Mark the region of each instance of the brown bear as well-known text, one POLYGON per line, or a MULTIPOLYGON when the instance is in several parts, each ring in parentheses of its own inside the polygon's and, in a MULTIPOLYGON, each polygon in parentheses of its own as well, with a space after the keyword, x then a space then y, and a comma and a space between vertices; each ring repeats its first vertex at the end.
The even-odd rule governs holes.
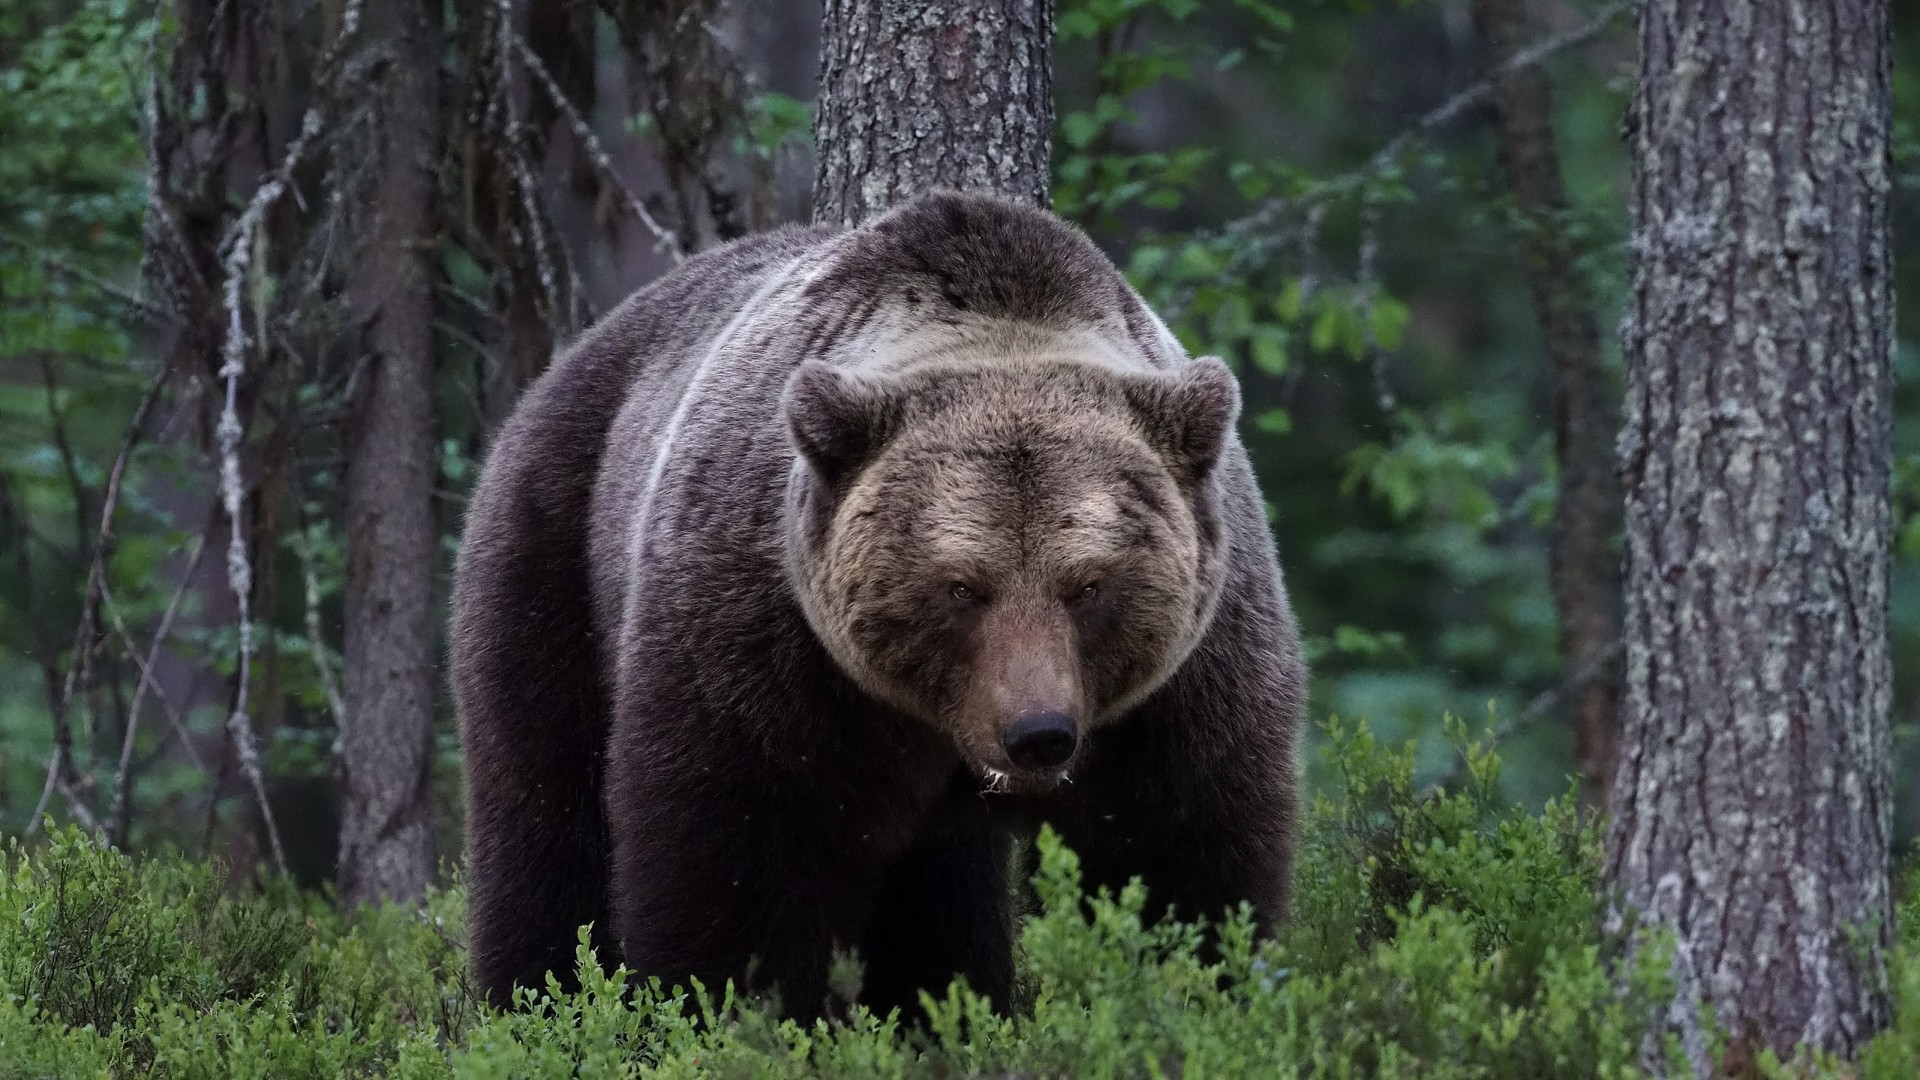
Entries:
POLYGON ((1240 400, 1230 371, 1216 359, 1191 360, 1104 256, 1080 233, 1044 211, 986 197, 936 193, 849 232, 789 227, 698 256, 618 307, 554 362, 500 432, 471 504, 455 580, 451 657, 466 761, 472 956, 478 984, 496 1000, 570 970, 577 927, 593 922, 600 955, 646 975, 777 994, 791 1015, 819 1015, 835 951, 856 951, 864 965, 861 999, 882 1012, 962 976, 1004 1010, 1012 993, 1011 836, 1046 820, 1080 856, 1090 886, 1118 887, 1141 876, 1156 909, 1210 918, 1245 900, 1265 926, 1281 915, 1288 889, 1305 671, 1260 495, 1234 427, 1240 400))

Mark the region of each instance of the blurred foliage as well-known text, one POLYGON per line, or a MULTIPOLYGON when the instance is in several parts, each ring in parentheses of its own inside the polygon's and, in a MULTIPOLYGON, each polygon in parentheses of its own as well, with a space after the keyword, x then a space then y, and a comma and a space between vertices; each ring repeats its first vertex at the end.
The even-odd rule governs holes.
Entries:
MULTIPOLYGON (((1482 76, 1485 60, 1463 0, 1062 0, 1058 12, 1056 204, 1110 252, 1189 348, 1224 356, 1242 376, 1246 427, 1312 657, 1314 713, 1365 717, 1386 740, 1418 739, 1415 773, 1429 780, 1449 767, 1438 715, 1518 717, 1560 678, 1544 536, 1555 488, 1545 355, 1526 285, 1519 220, 1505 191, 1485 106, 1417 132, 1418 118, 1482 76)), ((0 527, 0 832, 19 831, 40 797, 50 741, 49 697, 66 673, 107 470, 155 361, 154 333, 137 315, 146 169, 141 131, 150 69, 170 29, 131 0, 0 0, 0 527)), ((338 664, 342 567, 338 427, 330 421, 271 463, 297 475, 296 495, 259 541, 261 661, 256 710, 301 880, 322 881, 331 863, 332 720, 317 661, 338 664), (320 634, 309 633, 307 566, 311 564, 320 634)), ((160 661, 179 702, 148 701, 135 749, 133 843, 213 846, 246 819, 208 798, 224 765, 221 706, 236 644, 221 575, 218 524, 160 661)), ((1601 326, 1615 326, 1625 289, 1627 158, 1618 130, 1630 87, 1633 31, 1627 19, 1551 62, 1559 152, 1572 206, 1557 224, 1581 245, 1586 289, 1601 326)), ((211 498, 205 433, 187 407, 159 418, 132 460, 107 571, 112 609, 142 651, 181 578, 211 498)), ((1901 755, 1898 828, 1903 844, 1920 823, 1913 718, 1920 699, 1920 345, 1908 330, 1898 341, 1894 652, 1901 755)), ((484 443, 476 405, 474 335, 489 315, 460 306, 490 288, 472 257, 448 244, 441 398, 443 524, 449 565, 463 496, 484 443)), ((1896 4, 1894 216, 1900 326, 1918 326, 1920 245, 1920 6, 1896 4)), ((1563 790, 1572 767, 1570 734, 1551 722, 1531 722, 1509 739, 1499 793, 1537 809, 1563 790)), ((135 668, 111 625, 98 662, 116 666, 70 710, 82 754, 116 745, 135 668)), ((809 104, 756 87, 739 153, 804 154, 809 104)), ((457 849, 456 741, 442 700, 443 851, 457 849)), ((1542 34, 1581 25, 1604 6, 1597 0, 1540 0, 1542 34)), ((340 387, 302 387, 302 404, 320 408, 340 387)), ((1315 785, 1338 780, 1316 765, 1315 785)))
MULTIPOLYGON (((140 261, 144 201, 143 152, 137 105, 152 26, 144 7, 122 0, 53 5, 39 0, 0 0, 0 522, 8 555, 0 564, 0 813, 7 832, 19 828, 38 793, 51 740, 44 664, 62 664, 78 617, 84 553, 90 552, 101 485, 124 424, 150 377, 135 360, 141 326, 119 294, 140 261)), ((144 486, 124 500, 128 538, 115 553, 111 576, 123 617, 149 623, 166 596, 152 596, 151 568, 179 538, 144 486)), ((160 479, 170 470, 159 455, 142 454, 135 467, 160 479)))

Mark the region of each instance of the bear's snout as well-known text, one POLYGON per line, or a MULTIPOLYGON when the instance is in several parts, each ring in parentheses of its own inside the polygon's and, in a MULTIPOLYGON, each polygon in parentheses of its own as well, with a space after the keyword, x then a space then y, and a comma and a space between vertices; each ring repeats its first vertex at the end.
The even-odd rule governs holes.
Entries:
POLYGON ((990 778, 1009 772, 1015 775, 994 780, 999 784, 1046 789, 1059 781, 1058 773, 1075 758, 1088 717, 1071 624, 1045 604, 1014 602, 988 613, 981 628, 982 644, 962 725, 961 747, 990 778))
POLYGON ((1003 729, 1001 736, 1002 745, 1010 761, 1020 769, 1037 772, 1061 767, 1071 759, 1077 746, 1078 734, 1073 720, 1064 713, 1055 711, 1034 711, 1021 714, 1003 729))

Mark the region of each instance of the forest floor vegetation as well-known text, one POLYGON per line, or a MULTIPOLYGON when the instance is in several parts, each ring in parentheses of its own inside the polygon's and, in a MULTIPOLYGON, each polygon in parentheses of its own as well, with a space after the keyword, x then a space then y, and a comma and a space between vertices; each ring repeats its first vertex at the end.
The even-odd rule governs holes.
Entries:
MULTIPOLYGON (((629 984, 624 971, 603 973, 580 937, 580 990, 528 995, 518 1010, 496 1011, 477 1002, 465 973, 461 887, 435 891, 423 909, 367 908, 341 916, 327 897, 264 878, 236 890, 223 867, 172 855, 128 857, 71 828, 8 849, 0 886, 0 1080, 30 1077, 994 1077, 1178 1078, 1226 1077, 1614 1078, 1642 1075, 1655 1058, 1678 1064, 1678 1046, 1653 1028, 1669 993, 1670 945, 1657 935, 1610 928, 1600 892, 1600 829, 1567 795, 1534 814, 1497 800, 1498 757, 1451 725, 1463 763, 1455 784, 1435 792, 1415 785, 1413 750, 1382 747, 1366 729, 1331 726, 1324 745, 1335 784, 1312 798, 1299 854, 1292 918, 1276 941, 1255 944, 1245 917, 1224 921, 1211 951, 1198 927, 1152 919, 1152 898, 1138 888, 1086 898, 1073 854, 1044 834, 1020 955, 1023 1005, 1004 1018, 960 984, 929 998, 924 1027, 854 1009, 836 1021, 801 1026, 716 988, 680 988, 629 984)), ((1907 891, 1892 957, 1893 1024, 1856 1062, 1762 1060, 1761 1076, 1920 1077, 1920 903, 1907 891)), ((853 993, 858 965, 847 964, 840 986, 853 993)))

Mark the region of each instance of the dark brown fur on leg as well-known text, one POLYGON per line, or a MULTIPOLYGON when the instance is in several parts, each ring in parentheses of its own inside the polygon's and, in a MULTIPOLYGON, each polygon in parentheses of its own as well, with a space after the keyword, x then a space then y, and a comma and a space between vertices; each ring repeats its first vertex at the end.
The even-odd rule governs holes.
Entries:
POLYGON ((924 990, 938 999, 957 976, 1004 1014, 1011 1009, 1014 978, 1012 954, 1014 930, 1008 874, 1011 856, 1011 833, 991 813, 978 781, 961 773, 942 804, 932 812, 910 848, 894 863, 882 885, 861 948, 864 971, 861 1000, 880 1016, 897 1007, 908 1021, 924 1019, 918 995, 924 990))
POLYGON ((574 980, 577 929, 591 921, 596 954, 609 967, 620 959, 608 912, 609 838, 603 808, 603 764, 608 735, 609 696, 603 670, 604 636, 594 617, 595 591, 607 568, 594 563, 590 546, 591 507, 604 445, 638 372, 651 362, 671 369, 674 353, 695 347, 744 299, 766 267, 818 233, 783 231, 754 238, 689 263, 697 272, 650 287, 607 316, 529 390, 495 440, 469 508, 452 597, 451 673, 462 736, 467 808, 470 956, 479 990, 497 1004, 505 1004, 515 986, 542 987, 550 970, 569 986, 574 980))
POLYGON ((607 712, 587 610, 590 596, 584 541, 586 494, 547 482, 536 466, 555 453, 554 443, 610 421, 611 407, 593 416, 596 399, 566 381, 546 387, 557 399, 536 425, 527 410, 500 435, 493 469, 479 494, 489 509, 470 529, 456 585, 453 663, 463 729, 470 845, 468 871, 473 969, 481 993, 503 1006, 516 985, 541 987, 549 970, 572 985, 577 928, 593 922, 594 944, 602 962, 617 961, 606 919, 607 833, 598 794, 607 712))

